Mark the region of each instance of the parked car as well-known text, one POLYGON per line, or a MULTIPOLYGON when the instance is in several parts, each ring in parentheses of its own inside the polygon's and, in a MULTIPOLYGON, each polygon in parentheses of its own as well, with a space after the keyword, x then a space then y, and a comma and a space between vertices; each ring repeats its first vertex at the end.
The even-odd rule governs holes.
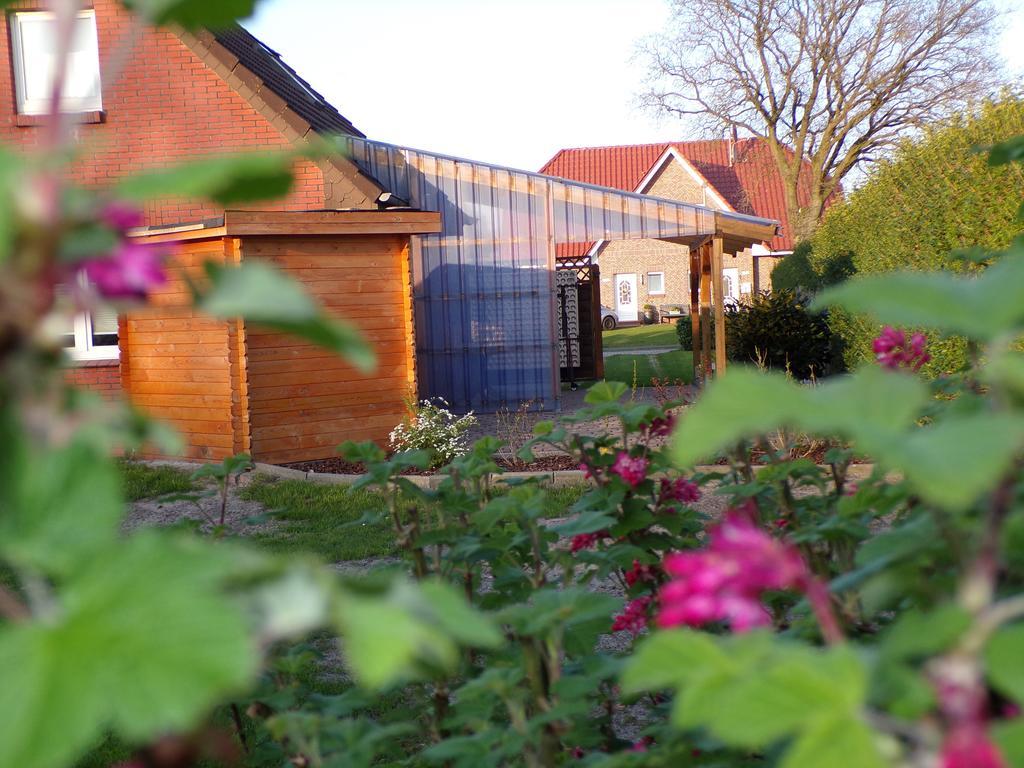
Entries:
POLYGON ((605 330, 612 330, 616 328, 618 323, 618 317, 615 311, 602 305, 601 308, 601 321, 602 325, 605 330))

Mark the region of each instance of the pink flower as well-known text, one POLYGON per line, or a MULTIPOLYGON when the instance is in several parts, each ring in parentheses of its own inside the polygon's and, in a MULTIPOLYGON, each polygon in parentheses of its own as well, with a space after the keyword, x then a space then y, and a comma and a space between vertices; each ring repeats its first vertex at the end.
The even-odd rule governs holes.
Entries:
POLYGON ((632 743, 630 751, 637 752, 646 752, 649 746, 653 745, 655 741, 653 736, 648 735, 632 743))
POLYGON ((92 259, 84 262, 83 269, 88 279, 104 297, 116 299, 125 298, 145 298, 152 289, 164 284, 167 278, 163 268, 164 253, 147 245, 125 242, 112 254, 105 258, 92 259))
POLYGON ((905 332, 887 325, 873 343, 873 350, 880 365, 891 370, 896 370, 903 368, 917 371, 932 358, 925 350, 927 339, 922 333, 915 333, 908 342, 905 332))
MULTIPOLYGON (((734 511, 709 532, 709 546, 703 551, 669 554, 664 561, 664 569, 672 580, 659 591, 660 611, 658 617, 658 626, 667 627, 682 625, 697 626, 720 621, 728 622, 734 631, 741 632, 771 623, 771 617, 760 601, 760 594, 769 590, 799 589, 808 593, 813 579, 798 551, 792 546, 774 538, 759 528, 747 517, 734 511)), ((824 596, 827 603, 827 589, 824 596)))
POLYGON ((1021 715, 1022 711, 1020 706, 1014 702, 1007 701, 1002 705, 1000 715, 1006 719, 1013 719, 1018 717, 1021 715))
POLYGON ((972 722, 954 724, 947 734, 942 747, 941 758, 941 768, 1009 768, 996 745, 991 741, 983 724, 972 722))
POLYGON ((591 549, 597 544, 599 540, 608 536, 607 531, 601 531, 594 533, 587 533, 574 536, 571 541, 570 548, 571 553, 575 554, 576 552, 587 549, 591 549))
POLYGON ((693 503, 699 500, 701 495, 699 487, 695 484, 682 478, 677 478, 673 480, 666 478, 660 479, 659 494, 659 501, 663 502, 668 501, 677 501, 683 503, 693 503))
POLYGON ((612 472, 616 474, 632 487, 636 486, 646 478, 646 473, 648 465, 648 460, 643 458, 632 458, 625 452, 620 452, 617 457, 615 462, 612 467, 612 472))
POLYGON ((676 418, 675 414, 670 413, 662 417, 658 417, 652 420, 646 427, 650 437, 659 437, 668 436, 674 429, 676 422, 676 418))
POLYGON ((579 465, 579 469, 583 474, 584 479, 590 479, 594 477, 594 475, 589 465, 584 462, 579 465))
POLYGON ((625 573, 625 579, 630 588, 639 582, 657 582, 656 567, 640 563, 639 560, 634 560, 631 570, 625 573))
POLYGON ((633 600, 627 604, 624 612, 614 617, 611 631, 621 631, 625 630, 631 632, 634 636, 639 634, 647 625, 647 611, 652 600, 651 596, 643 596, 633 600))
POLYGON ((121 201, 112 201, 105 206, 101 212, 100 217, 103 222, 120 233, 143 226, 145 220, 143 211, 134 205, 121 201))

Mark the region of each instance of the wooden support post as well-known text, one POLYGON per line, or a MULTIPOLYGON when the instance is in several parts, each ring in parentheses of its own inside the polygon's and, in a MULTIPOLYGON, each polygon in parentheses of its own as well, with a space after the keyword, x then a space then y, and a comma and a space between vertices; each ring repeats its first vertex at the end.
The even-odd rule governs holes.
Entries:
POLYGON ((712 240, 711 257, 715 327, 715 353, 716 377, 723 375, 726 369, 726 345, 723 267, 723 240, 719 235, 712 240))
POLYGON ((690 291, 690 302, 691 342, 694 378, 699 378, 701 370, 701 359, 700 355, 701 339, 700 304, 700 286, 701 264, 700 254, 703 246, 689 248, 690 265, 689 269, 690 291))
POLYGON ((711 292, 712 282, 712 266, 711 247, 709 243, 700 248, 700 291, 701 295, 700 308, 702 383, 705 384, 710 381, 712 374, 711 335, 712 300, 711 292))

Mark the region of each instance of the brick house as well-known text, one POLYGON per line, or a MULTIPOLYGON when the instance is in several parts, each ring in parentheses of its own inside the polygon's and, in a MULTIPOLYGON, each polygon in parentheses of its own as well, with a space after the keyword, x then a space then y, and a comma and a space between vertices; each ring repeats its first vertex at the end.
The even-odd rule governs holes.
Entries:
MULTIPOLYGON (((787 232, 787 219, 781 178, 767 147, 759 138, 562 149, 540 170, 544 174, 703 205, 711 208, 774 219, 782 223, 780 235, 727 259, 724 265, 725 295, 735 301, 756 291, 770 290, 770 274, 777 261, 792 251, 793 243, 787 232)), ((636 322, 646 306, 687 308, 690 298, 688 247, 661 240, 636 240, 571 244, 560 248, 558 257, 567 259, 588 255, 601 267, 601 305, 616 310, 621 322, 636 322)))
MULTIPOLYGON (((238 26, 217 34, 177 32, 146 27, 139 29, 117 0, 96 0, 79 16, 74 45, 74 72, 69 85, 67 110, 76 114, 79 141, 87 150, 72 168, 74 180, 85 187, 106 188, 119 178, 145 169, 233 151, 298 146, 313 133, 363 135, 268 48, 238 26), (110 77, 104 68, 122 56, 124 64, 119 76, 110 77)), ((0 68, 0 93, 6 106, 0 115, 0 140, 8 146, 30 148, 38 143, 44 110, 52 16, 34 4, 20 3, 1 18, 0 55, 8 64, 0 68)), ((370 208, 380 190, 342 157, 317 162, 303 161, 295 165, 295 185, 287 199, 259 207, 295 211, 350 207, 370 208)), ((76 364, 68 378, 101 391, 119 390, 118 318, 112 314, 104 317, 80 317, 67 333, 69 351, 76 364)), ((224 212, 203 200, 164 200, 150 203, 146 211, 147 225, 158 227, 222 218, 224 212)))
MULTIPOLYGON (((242 150, 279 149, 332 137, 339 151, 296 163, 294 188, 286 199, 247 210, 223 210, 202 201, 178 199, 150 202, 139 241, 175 245, 168 282, 126 315, 78 316, 63 335, 72 363, 66 376, 78 385, 122 394, 150 415, 177 428, 186 439, 187 457, 213 461, 244 450, 258 460, 286 462, 326 458, 346 439, 383 441, 404 415, 407 396, 446 398, 456 410, 492 411, 529 401, 550 410, 559 408, 561 356, 579 366, 600 347, 599 314, 590 284, 592 318, 556 316, 557 257, 564 244, 603 238, 661 238, 731 255, 774 236, 778 222, 679 200, 659 200, 626 187, 601 187, 378 142, 366 137, 268 48, 239 26, 215 33, 138 28, 116 0, 97 0, 78 17, 66 111, 74 116, 82 153, 70 172, 79 185, 101 191, 134 172, 242 150), (350 320, 377 351, 378 369, 371 375, 300 339, 237 320, 224 322, 193 309, 186 279, 201 275, 204 261, 236 265, 250 259, 268 261, 303 283, 329 314, 350 320), (124 68, 113 74, 103 68, 114 61, 124 68)), ((0 42, 10 67, 0 67, 0 86, 9 108, 0 119, 0 142, 30 150, 39 140, 51 68, 52 17, 25 0, 6 13, 0 42)))

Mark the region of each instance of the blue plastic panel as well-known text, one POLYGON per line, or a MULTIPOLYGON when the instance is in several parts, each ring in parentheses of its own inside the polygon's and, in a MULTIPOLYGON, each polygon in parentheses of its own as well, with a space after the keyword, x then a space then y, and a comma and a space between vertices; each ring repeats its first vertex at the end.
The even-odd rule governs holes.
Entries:
POLYGON ((556 243, 621 239, 686 237, 714 233, 714 211, 701 206, 634 194, 352 137, 341 138, 353 162, 381 186, 421 210, 441 212, 443 233, 413 237, 413 274, 419 397, 444 397, 456 410, 488 412, 529 402, 537 409, 557 409, 559 389, 553 282, 556 243))

